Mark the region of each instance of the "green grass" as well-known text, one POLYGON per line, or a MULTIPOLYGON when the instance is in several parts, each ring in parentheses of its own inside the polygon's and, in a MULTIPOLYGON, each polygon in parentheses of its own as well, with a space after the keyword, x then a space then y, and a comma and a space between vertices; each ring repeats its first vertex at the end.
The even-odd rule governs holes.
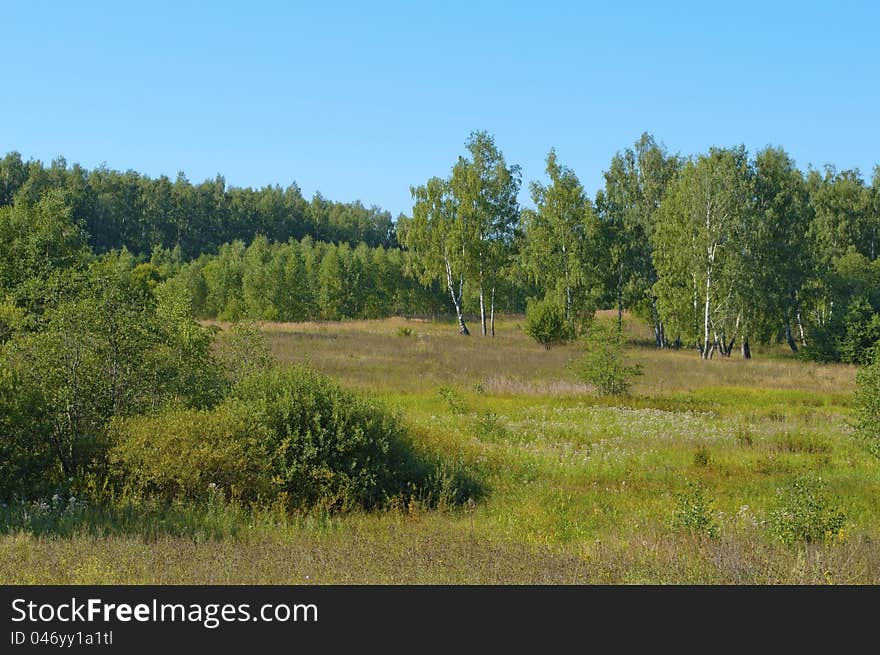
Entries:
POLYGON ((263 325, 272 350, 282 362, 307 362, 352 388, 369 390, 402 414, 419 449, 450 461, 461 461, 478 474, 487 492, 474 504, 430 510, 415 505, 378 512, 326 517, 293 517, 209 503, 202 507, 86 509, 0 510, 0 582, 13 583, 880 583, 880 461, 863 449, 853 435, 850 413, 855 371, 851 366, 807 364, 796 360, 782 348, 756 349, 751 362, 734 358, 702 362, 694 352, 650 349, 648 329, 628 320, 629 354, 645 369, 628 398, 601 398, 574 377, 566 365, 578 354, 577 343, 546 350, 523 335, 520 318, 501 320, 495 339, 457 336, 453 324, 397 319, 369 322, 263 325), (780 497, 777 491, 805 472, 826 481, 830 502, 846 514, 845 528, 816 542, 785 545, 772 537, 766 523, 780 497), (717 531, 710 534, 676 527, 675 516, 686 492, 701 487, 717 531))

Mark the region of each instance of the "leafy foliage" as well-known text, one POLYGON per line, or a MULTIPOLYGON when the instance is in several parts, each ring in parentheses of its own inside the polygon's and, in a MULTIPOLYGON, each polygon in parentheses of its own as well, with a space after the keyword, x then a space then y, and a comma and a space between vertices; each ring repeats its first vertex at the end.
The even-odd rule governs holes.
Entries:
POLYGON ((0 498, 7 500, 15 496, 26 498, 47 496, 65 482, 62 469, 58 466, 58 455, 53 443, 47 436, 51 434, 52 426, 46 413, 42 411, 43 400, 40 390, 31 385, 23 385, 18 371, 5 367, 0 367, 0 445, 0 498))
POLYGON ((219 351, 219 356, 230 379, 235 382, 249 375, 267 370, 275 366, 277 362, 269 349, 265 337, 257 324, 247 321, 243 321, 234 324, 221 341, 219 351))
POLYGON ((425 287, 406 275, 408 261, 401 250, 370 247, 360 243, 354 250, 346 244, 316 243, 309 239, 284 243, 270 243, 264 238, 257 238, 249 246, 240 241, 222 245, 216 256, 206 256, 181 268, 176 278, 190 290, 195 315, 234 321, 249 320, 299 321, 321 319, 370 318, 444 311, 447 297, 438 283, 430 283, 425 287))
POLYGON ((870 451, 880 458, 880 348, 875 348, 873 362, 860 369, 857 375, 858 389, 856 396, 856 410, 858 434, 870 451))
POLYGON ((18 332, 0 348, 0 361, 18 387, 14 407, 28 406, 28 416, 45 445, 38 448, 40 453, 52 452, 51 462, 38 456, 27 467, 43 470, 47 483, 67 485, 81 480, 88 472, 101 469, 106 446, 104 427, 111 417, 143 413, 171 401, 202 407, 215 403, 222 393, 222 376, 210 352, 211 336, 191 319, 187 302, 169 286, 157 291, 158 299, 137 280, 122 257, 108 256, 93 262, 81 276, 71 274, 68 283, 71 291, 43 310, 41 330, 18 332))
POLYGON ((399 419, 372 401, 341 388, 331 380, 305 367, 275 369, 246 377, 233 389, 233 397, 251 407, 258 422, 270 432, 266 447, 271 459, 271 469, 292 506, 341 510, 381 505, 391 497, 417 490, 431 472, 412 452, 399 419))
POLYGON ((137 416, 114 421, 109 428, 115 442, 110 453, 112 468, 128 489, 142 496, 173 500, 203 501, 215 490, 228 496, 248 502, 271 499, 276 487, 270 468, 271 458, 265 447, 272 442, 268 430, 256 421, 245 405, 235 402, 226 402, 211 410, 172 408, 147 416, 137 416))
POLYGON ((576 315, 589 316, 596 307, 602 295, 603 250, 600 241, 600 223, 580 182, 573 171, 559 163, 555 151, 551 150, 546 159, 546 172, 550 179, 550 186, 535 182, 531 183, 531 196, 537 210, 523 210, 521 219, 522 241, 520 245, 520 268, 544 293, 544 297, 552 297, 563 306, 566 320, 573 321, 576 315))
POLYGON ((704 487, 688 480, 685 491, 677 496, 676 506, 673 512, 672 523, 673 528, 695 534, 702 534, 714 539, 719 537, 720 529, 713 511, 712 503, 706 496, 706 491, 704 487))
POLYGON ((616 323, 605 320, 593 320, 584 341, 584 354, 573 363, 574 372, 584 381, 594 385, 600 395, 622 395, 628 392, 634 377, 642 374, 640 365, 628 365, 624 351, 624 338, 616 323))
POLYGON ((548 349, 555 344, 559 344, 571 340, 574 336, 574 329, 572 323, 566 318, 564 308, 557 302, 548 298, 542 300, 530 302, 527 309, 525 332, 536 341, 548 349))
POLYGON ((793 480, 789 485, 778 490, 776 507, 770 512, 768 521, 770 533, 787 545, 797 542, 816 542, 836 536, 845 524, 846 516, 840 509, 836 507, 827 492, 827 484, 820 478, 804 475, 793 480))

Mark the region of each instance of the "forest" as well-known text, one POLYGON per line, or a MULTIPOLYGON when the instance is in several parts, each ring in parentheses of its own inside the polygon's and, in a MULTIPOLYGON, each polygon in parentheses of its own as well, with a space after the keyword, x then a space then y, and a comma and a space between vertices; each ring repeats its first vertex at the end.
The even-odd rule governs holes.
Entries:
POLYGON ((717 148, 695 156, 672 155, 648 133, 615 155, 604 174, 605 184, 591 196, 551 149, 547 157, 546 179, 529 183, 530 207, 520 207, 521 169, 506 160, 488 132, 473 132, 463 154, 446 175, 412 187, 413 214, 396 218, 376 207, 328 201, 319 194, 307 202, 297 187, 228 188, 221 176, 194 186, 181 172, 175 181, 100 168, 90 172, 59 157, 48 167, 10 152, 0 163, 0 228, 5 246, 0 265, 0 283, 9 311, 30 312, 44 302, 34 281, 86 257, 121 256, 153 285, 175 277, 188 289, 195 317, 290 321, 456 314, 462 333, 469 333, 464 317, 476 315, 481 334, 491 334, 493 312, 523 313, 530 298, 556 302, 571 325, 583 324, 596 309, 610 307, 635 313, 652 324, 657 348, 695 348, 702 357, 730 356, 734 349, 749 358, 752 344, 786 342, 792 351, 812 360, 862 363, 880 335, 880 167, 869 185, 856 170, 800 170, 782 148, 768 147, 750 156, 743 147, 717 148))
MULTIPOLYGON (((594 555, 611 567, 595 580, 660 579, 685 532, 696 569, 681 572, 677 580, 812 581, 827 568, 866 580, 854 563, 874 562, 876 460, 880 449, 880 165, 869 184, 857 170, 800 169, 783 148, 717 148, 688 156, 671 153, 648 133, 613 156, 595 193, 549 150, 544 179, 528 182, 529 205, 521 205, 522 174, 486 131, 474 131, 449 169, 411 186, 412 212, 395 218, 376 206, 303 197, 297 186, 229 187, 222 177, 200 183, 69 164, 60 156, 48 166, 11 151, 0 163, 0 533, 87 538, 154 539, 157 534, 196 540, 233 537, 257 522, 270 540, 351 532, 370 543, 407 516, 430 516, 417 529, 441 550, 471 547, 443 540, 448 521, 503 552, 512 536, 542 553, 538 581, 569 580, 594 555), (647 524, 662 547, 632 569, 611 566, 647 524), (847 512, 837 510, 816 470, 829 472, 841 488, 860 488, 847 512), (722 548, 746 548, 751 572, 714 568, 722 548), (803 544, 814 559, 797 575, 787 568, 796 556, 790 545, 803 544), (585 534, 617 539, 584 555, 585 534), (748 494, 763 514, 736 513, 741 494, 748 494), (844 556, 827 545, 857 530, 844 556), (608 501, 628 483, 637 501, 608 501), (677 503, 669 523, 660 502, 677 503), (727 484, 741 474, 748 482, 742 489, 727 484), (586 465, 593 482, 578 482, 586 465)), ((444 579, 426 545, 426 564, 415 580, 444 579)), ((490 579, 535 581, 522 568, 490 579)), ((0 547, 25 558, 13 536, 0 547)), ((533 555, 513 553, 510 567, 533 555)))

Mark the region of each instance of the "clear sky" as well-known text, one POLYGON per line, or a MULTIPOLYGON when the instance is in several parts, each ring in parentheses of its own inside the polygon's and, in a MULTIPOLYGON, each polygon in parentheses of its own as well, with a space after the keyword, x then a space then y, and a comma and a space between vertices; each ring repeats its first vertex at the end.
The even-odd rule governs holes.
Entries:
POLYGON ((17 2, 1 1, 0 152, 16 151, 47 162, 59 154, 90 168, 103 163, 112 168, 173 176, 181 169, 194 183, 222 173, 233 186, 298 183, 308 198, 317 190, 333 200, 360 200, 398 212, 410 212, 409 186, 449 172, 471 129, 488 129, 510 162, 522 165, 524 182, 543 177, 544 157, 552 145, 563 163, 573 168, 591 194, 598 188, 611 157, 647 130, 674 152, 686 154, 743 143, 752 151, 768 144, 785 146, 802 168, 833 163, 840 169, 858 167, 867 178, 880 158, 880 10, 875 2, 496 2, 201 2, 17 2))

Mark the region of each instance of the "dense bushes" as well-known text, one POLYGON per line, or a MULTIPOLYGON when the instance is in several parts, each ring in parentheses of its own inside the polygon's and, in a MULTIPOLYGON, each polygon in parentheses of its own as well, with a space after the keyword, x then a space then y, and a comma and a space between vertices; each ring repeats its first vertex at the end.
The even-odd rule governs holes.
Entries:
POLYGON ((858 434, 868 449, 880 458, 880 348, 875 349, 873 362, 861 369, 857 375, 858 389, 856 396, 856 409, 858 425, 858 434))
POLYGON ((330 379, 304 367, 277 369, 244 378, 233 390, 233 396, 251 406, 258 421, 269 430, 268 451, 272 453, 272 469, 292 504, 298 506, 320 505, 331 508, 371 507, 422 484, 428 472, 417 460, 406 443, 404 430, 397 418, 373 402, 343 389, 330 379))
POLYGON ((396 496, 455 502, 470 486, 458 484, 458 469, 433 465, 411 451, 401 422, 375 403, 346 391, 327 378, 307 369, 277 370, 260 332, 253 323, 236 326, 216 345, 214 331, 195 323, 186 280, 153 275, 162 265, 135 266, 129 253, 112 253, 57 273, 53 282, 39 281, 30 288, 39 304, 20 321, 18 306, 1 314, 0 365, 0 500, 102 491, 160 499, 203 500, 209 484, 247 503, 280 502, 290 507, 338 510, 375 507, 396 496))
POLYGON ((91 474, 101 475, 105 465, 105 428, 111 418, 148 412, 173 402, 195 407, 211 406, 222 397, 224 378, 211 353, 212 335, 192 320, 188 298, 173 284, 160 285, 154 292, 141 285, 122 256, 109 256, 92 262, 85 270, 67 271, 61 279, 60 292, 47 286, 39 311, 30 316, 37 329, 17 330, 0 348, 0 360, 4 431, 1 448, 10 451, 10 459, 1 468, 0 495, 7 497, 14 493, 25 495, 76 488, 91 474))
POLYGON ((802 474, 785 487, 777 490, 777 501, 768 518, 768 526, 770 533, 784 543, 791 544, 798 542, 816 542, 837 536, 846 523, 846 517, 843 511, 837 507, 835 500, 828 495, 827 485, 822 479, 802 474))
POLYGON ((627 393, 635 376, 641 375, 642 371, 639 365, 629 365, 624 350, 624 337, 616 323, 598 319, 593 321, 584 340, 584 351, 582 356, 572 364, 572 368, 579 378, 595 386, 600 395, 621 395, 627 393))
POLYGON ((63 480, 61 468, 57 464, 57 453, 53 448, 53 440, 47 436, 51 434, 51 426, 45 413, 40 410, 43 400, 38 390, 30 386, 24 386, 16 371, 0 366, 0 498, 7 499, 16 496, 26 498, 49 495, 63 480))
POLYGON ((824 324, 812 327, 810 344, 802 352, 803 358, 821 362, 834 362, 839 361, 855 364, 864 364, 870 362, 880 341, 880 315, 865 299, 859 298, 852 302, 845 313, 834 314, 824 324))
POLYGON ((574 331, 570 322, 566 320, 563 308, 551 299, 533 301, 528 304, 525 330, 528 335, 548 349, 553 345, 570 340, 574 335, 574 331))
POLYGON ((124 474, 124 484, 139 495, 155 496, 165 499, 182 499, 199 500, 207 497, 209 489, 216 488, 246 502, 269 498, 274 490, 273 478, 270 470, 271 460, 267 447, 271 442, 269 431, 255 420, 246 407, 239 403, 227 402, 211 410, 172 408, 151 416, 138 416, 112 423, 109 431, 114 434, 115 444, 109 455, 114 469, 124 474))
POLYGON ((395 498, 415 498, 428 504, 462 502, 478 491, 460 466, 428 461, 411 450, 404 428, 395 416, 365 397, 344 390, 328 378, 305 367, 265 370, 245 377, 233 388, 230 398, 212 410, 173 408, 148 416, 138 416, 113 422, 110 429, 115 443, 109 455, 117 484, 141 497, 202 501, 213 491, 248 503, 280 505, 299 510, 337 511, 381 506, 395 498))

